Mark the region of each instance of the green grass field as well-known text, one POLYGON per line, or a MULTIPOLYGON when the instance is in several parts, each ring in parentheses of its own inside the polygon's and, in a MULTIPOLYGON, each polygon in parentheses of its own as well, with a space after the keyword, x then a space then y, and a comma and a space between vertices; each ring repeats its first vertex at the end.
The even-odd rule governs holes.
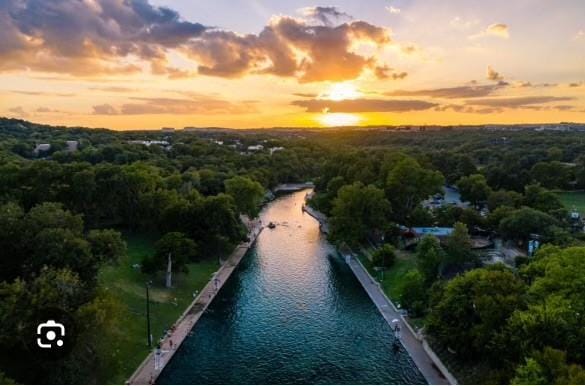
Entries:
POLYGON ((585 214, 585 192, 581 191, 572 191, 570 192, 559 192, 557 193, 562 202, 567 208, 569 210, 576 208, 582 215, 585 214))
MULTIPOLYGON (((416 268, 416 257, 412 252, 400 251, 396 251, 397 257, 393 265, 384 271, 382 286, 387 296, 395 303, 399 302, 401 291, 406 273, 416 268)), ((382 272, 373 270, 370 260, 363 254, 364 250, 363 249, 359 256, 360 260, 368 270, 373 277, 380 281, 382 278, 382 272)), ((374 251, 369 249, 365 253, 371 253, 374 251)))
MULTIPOLYGON (((104 267, 100 272, 99 279, 102 287, 120 301, 123 307, 120 323, 121 340, 109 344, 117 353, 123 365, 119 374, 112 374, 111 383, 123 384, 148 354, 145 311, 146 296, 145 291, 145 282, 151 278, 131 266, 141 263, 143 257, 154 253, 153 246, 156 238, 145 235, 130 234, 125 236, 128 247, 128 256, 116 265, 104 267)), ((219 268, 219 263, 215 260, 189 265, 189 273, 185 275, 174 275, 173 280, 173 288, 167 290, 164 286, 164 277, 163 273, 152 279, 153 283, 150 291, 151 329, 154 343, 162 336, 164 330, 170 327, 184 311, 193 299, 193 293, 203 288, 210 279, 212 274, 219 268)))
MULTIPOLYGON (((398 306, 400 302, 400 298, 405 276, 410 271, 416 269, 416 255, 411 252, 396 250, 397 257, 393 265, 384 271, 383 278, 382 287, 386 295, 392 300, 394 304, 398 306)), ((379 282, 382 280, 382 272, 374 270, 370 261, 367 256, 373 252, 373 249, 370 248, 366 249, 362 249, 358 257, 373 277, 379 282)), ((424 318, 409 318, 409 323, 418 330, 424 325, 424 318)))

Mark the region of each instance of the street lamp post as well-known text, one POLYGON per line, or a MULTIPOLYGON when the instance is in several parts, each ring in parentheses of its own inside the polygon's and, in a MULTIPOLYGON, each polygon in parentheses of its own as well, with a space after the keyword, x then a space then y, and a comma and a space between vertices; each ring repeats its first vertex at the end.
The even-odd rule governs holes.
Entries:
POLYGON ((149 293, 149 289, 151 282, 149 281, 145 283, 146 291, 146 308, 147 330, 147 343, 149 348, 153 347, 152 346, 151 324, 150 319, 150 310, 149 293))

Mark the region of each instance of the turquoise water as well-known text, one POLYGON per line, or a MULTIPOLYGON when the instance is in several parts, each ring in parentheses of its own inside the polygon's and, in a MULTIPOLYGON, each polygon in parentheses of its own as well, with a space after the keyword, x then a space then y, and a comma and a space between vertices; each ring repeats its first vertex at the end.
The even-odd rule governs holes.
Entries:
POLYGON ((417 384, 424 383, 424 379, 404 349, 395 353, 392 348, 393 337, 392 332, 346 264, 339 258, 333 257, 334 251, 319 231, 318 223, 301 209, 306 191, 277 198, 261 212, 263 223, 273 222, 277 224, 276 229, 265 229, 233 275, 220 292, 159 378, 159 384, 311 384, 417 384))

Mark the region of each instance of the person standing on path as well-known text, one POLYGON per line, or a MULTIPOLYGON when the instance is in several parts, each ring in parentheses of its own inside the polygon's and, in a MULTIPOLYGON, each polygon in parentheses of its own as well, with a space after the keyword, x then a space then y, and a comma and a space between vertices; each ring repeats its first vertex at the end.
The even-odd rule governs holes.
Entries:
POLYGON ((154 366, 155 370, 160 370, 161 360, 162 351, 159 344, 156 348, 155 350, 154 357, 154 366))

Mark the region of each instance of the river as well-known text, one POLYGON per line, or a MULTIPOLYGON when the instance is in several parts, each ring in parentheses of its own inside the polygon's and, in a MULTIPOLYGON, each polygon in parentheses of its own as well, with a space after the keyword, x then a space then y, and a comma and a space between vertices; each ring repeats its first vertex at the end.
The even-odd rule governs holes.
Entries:
POLYGON ((392 348, 393 336, 391 330, 348 267, 336 254, 319 230, 318 222, 301 210, 307 190, 279 197, 266 206, 261 213, 262 223, 267 224, 271 221, 278 225, 273 229, 265 229, 233 275, 219 293, 158 379, 158 384, 423 384, 424 379, 404 349, 396 353, 392 348))

